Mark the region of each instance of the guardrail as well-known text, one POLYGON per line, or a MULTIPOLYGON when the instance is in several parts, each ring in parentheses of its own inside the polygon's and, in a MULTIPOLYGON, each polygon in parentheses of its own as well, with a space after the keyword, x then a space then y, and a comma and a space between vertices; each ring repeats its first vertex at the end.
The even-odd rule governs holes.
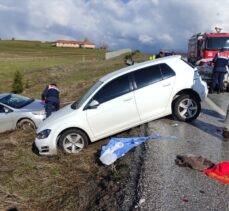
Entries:
POLYGON ((109 59, 119 56, 126 53, 130 53, 133 51, 130 49, 123 49, 121 50, 109 52, 105 54, 105 58, 106 60, 109 59))

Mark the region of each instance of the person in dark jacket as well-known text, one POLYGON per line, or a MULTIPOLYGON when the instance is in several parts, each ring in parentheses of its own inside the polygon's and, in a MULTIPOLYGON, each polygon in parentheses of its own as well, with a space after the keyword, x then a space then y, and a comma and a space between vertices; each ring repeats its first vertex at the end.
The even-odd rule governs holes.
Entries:
POLYGON ((195 65, 197 61, 197 60, 194 53, 192 52, 191 51, 189 58, 188 57, 188 62, 195 66, 195 65))
POLYGON ((59 96, 59 89, 58 89, 56 84, 54 83, 47 85, 42 93, 41 97, 42 101, 44 101, 45 102, 46 118, 50 116, 51 115, 53 111, 55 111, 59 110, 60 103, 59 96))
POLYGON ((228 56, 224 53, 224 49, 222 48, 216 55, 213 60, 214 68, 213 67, 212 79, 212 83, 210 91, 210 93, 213 93, 215 90, 217 85, 217 91, 218 93, 223 92, 223 83, 226 72, 227 74, 228 56))
POLYGON ((156 56, 156 58, 160 58, 165 57, 165 55, 164 51, 160 51, 156 56))

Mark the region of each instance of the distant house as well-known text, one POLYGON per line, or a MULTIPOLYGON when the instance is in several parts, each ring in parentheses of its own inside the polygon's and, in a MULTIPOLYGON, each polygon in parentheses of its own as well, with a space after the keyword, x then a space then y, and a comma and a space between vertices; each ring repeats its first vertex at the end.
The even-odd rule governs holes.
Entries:
POLYGON ((63 47, 78 48, 88 48, 93 49, 95 48, 95 44, 91 43, 93 42, 87 41, 82 41, 66 40, 58 40, 56 41, 55 41, 53 45, 57 47, 63 47))
POLYGON ((89 48, 94 49, 95 48, 95 44, 91 43, 93 42, 88 41, 84 41, 81 43, 81 47, 84 48, 89 48))

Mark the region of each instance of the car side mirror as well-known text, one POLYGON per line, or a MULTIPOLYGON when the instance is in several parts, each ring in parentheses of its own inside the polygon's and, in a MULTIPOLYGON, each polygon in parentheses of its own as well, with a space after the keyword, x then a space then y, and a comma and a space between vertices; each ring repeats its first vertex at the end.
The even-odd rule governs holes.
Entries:
POLYGON ((94 109, 98 107, 99 106, 99 102, 97 100, 93 100, 89 103, 88 108, 90 109, 94 109))

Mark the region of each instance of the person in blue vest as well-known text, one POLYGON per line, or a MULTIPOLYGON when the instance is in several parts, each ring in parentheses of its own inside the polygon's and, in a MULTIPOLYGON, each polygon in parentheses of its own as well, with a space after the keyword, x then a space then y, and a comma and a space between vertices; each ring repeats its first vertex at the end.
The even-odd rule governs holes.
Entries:
POLYGON ((213 93, 215 90, 217 85, 217 93, 223 92, 224 79, 225 75, 227 72, 228 58, 228 57, 224 52, 225 49, 223 47, 216 55, 213 60, 214 68, 213 67, 212 80, 212 85, 211 83, 210 93, 213 93))
POLYGON ((54 83, 50 83, 52 84, 47 85, 42 93, 41 98, 45 103, 46 118, 47 118, 51 115, 53 111, 55 111, 59 110, 60 105, 59 94, 60 93, 58 87, 57 89, 57 85, 54 83))

